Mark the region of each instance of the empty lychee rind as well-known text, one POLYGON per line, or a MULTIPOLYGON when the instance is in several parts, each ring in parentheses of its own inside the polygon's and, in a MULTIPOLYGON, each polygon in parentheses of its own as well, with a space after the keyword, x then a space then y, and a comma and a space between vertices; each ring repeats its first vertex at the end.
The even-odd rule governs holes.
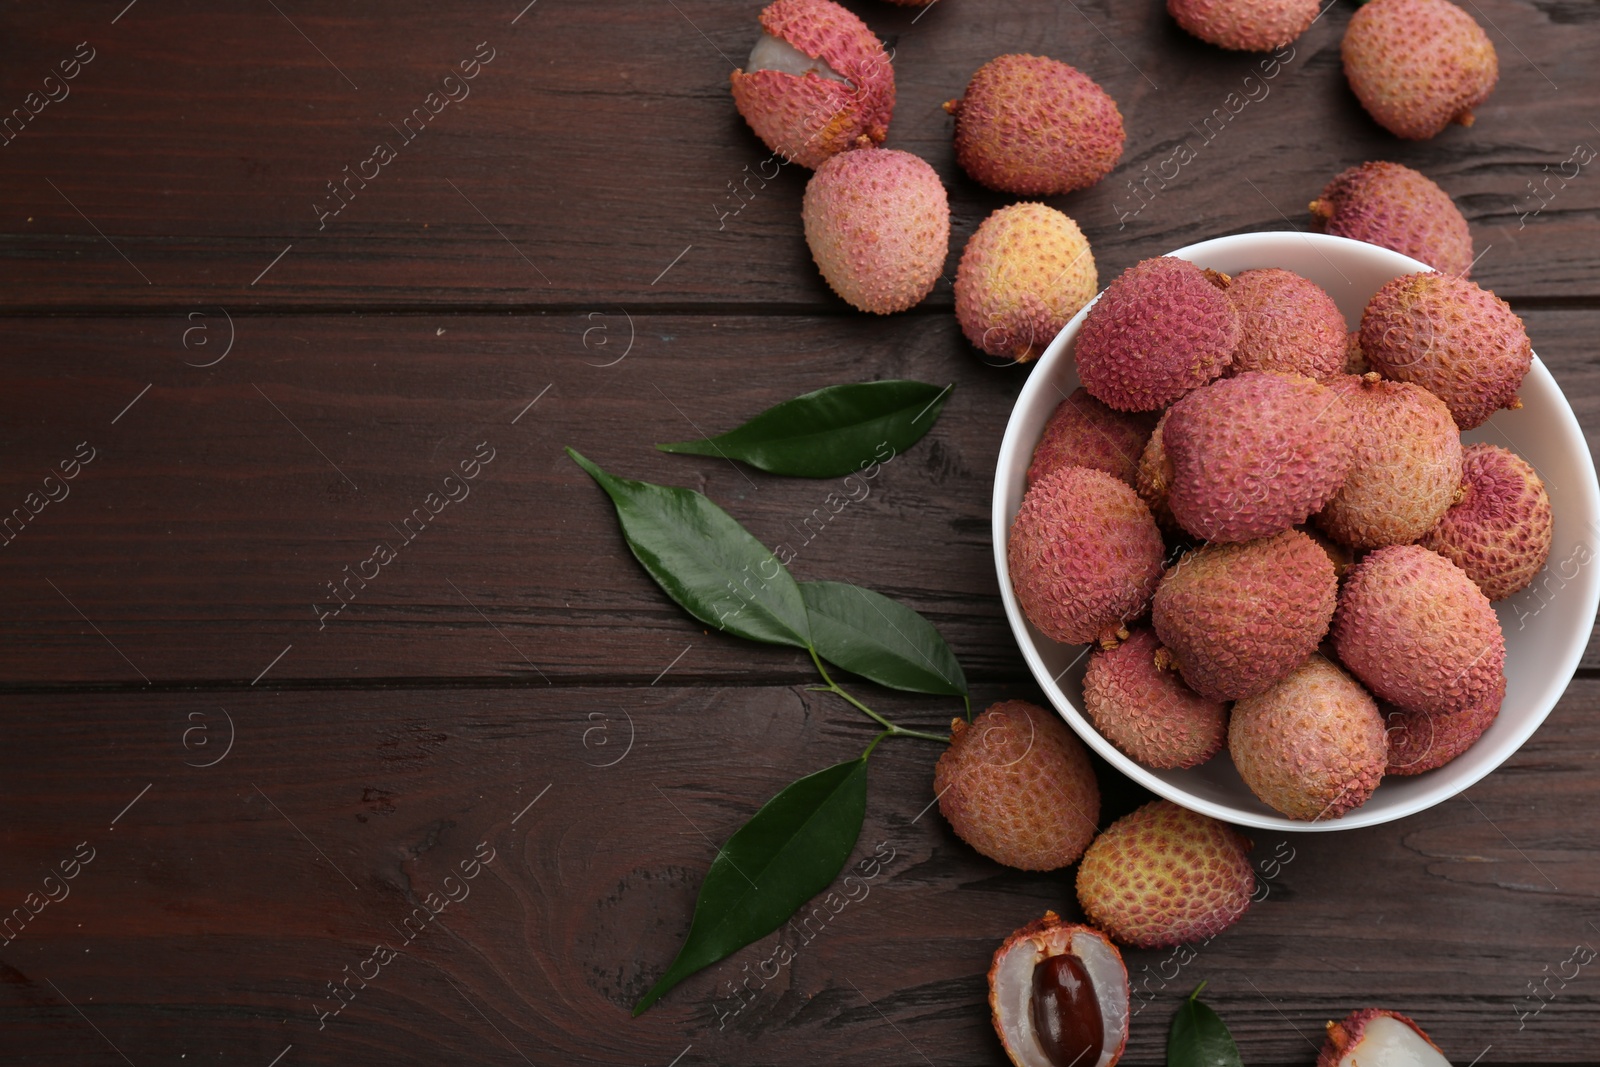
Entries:
POLYGON ((983 221, 964 248, 953 285, 957 318, 968 341, 989 355, 1025 362, 1035 359, 1079 310, 1098 292, 1098 277, 1090 245, 1075 221, 1063 213, 1038 202, 1003 206, 983 221))
POLYGON ((1127 413, 1115 411, 1089 395, 1085 389, 1079 387, 1057 406, 1035 448, 1027 474, 1029 485, 1065 466, 1081 466, 1104 471, 1131 485, 1135 481, 1139 460, 1156 422, 1154 413, 1127 413))
POLYGON ((1152 630, 1140 628, 1113 650, 1097 650, 1091 655, 1083 684, 1083 709, 1098 731, 1127 755, 1146 766, 1159 769, 1178 769, 1199 766, 1221 750, 1227 734, 1227 704, 1202 697, 1190 690, 1174 672, 1159 668, 1155 661, 1160 642, 1152 630))
POLYGON ((1552 511, 1543 481, 1528 461, 1497 445, 1479 442, 1464 449, 1461 493, 1456 501, 1417 543, 1448 558, 1468 574, 1490 600, 1501 600, 1527 587, 1547 562, 1552 542, 1552 511))
POLYGON ((1384 1067, 1389 1064, 1398 1067, 1450 1067, 1449 1061, 1414 1020, 1400 1013, 1384 1009, 1369 1008, 1353 1012, 1341 1022, 1327 1022, 1327 1038, 1317 1060, 1317 1067, 1384 1067))
POLYGON ((1300 36, 1318 17, 1320 0, 1167 0, 1168 11, 1185 31, 1200 39, 1223 48, 1235 50, 1268 52, 1288 44, 1300 36))
POLYGON ((1314 230, 1358 240, 1395 250, 1444 272, 1466 277, 1473 262, 1472 244, 1467 221, 1446 192, 1424 174, 1398 163, 1375 161, 1347 169, 1329 182, 1318 199, 1309 204, 1314 230))
POLYGON ((1032 1006, 1034 970, 1041 961, 1064 954, 1077 957, 1095 990, 1104 1024, 1101 1057, 1093 1064, 1084 1063, 1079 1067, 1114 1067, 1125 1049, 1128 1028, 1130 995, 1126 967, 1116 946, 1101 932, 1089 926, 1062 922, 1055 912, 1048 910, 1042 918, 1017 930, 996 950, 988 975, 990 1016, 1003 1046, 1015 1067, 1053 1067, 1034 1035, 1032 1006))
POLYGON ((1287 270, 1271 268, 1244 271, 1234 276, 1227 292, 1240 313, 1240 333, 1229 374, 1251 371, 1272 371, 1298 374, 1320 380, 1342 373, 1346 362, 1346 322, 1331 296, 1312 281, 1287 270))
POLYGON ((1471 15, 1448 0, 1371 0, 1352 14, 1340 48, 1348 82, 1365 109, 1381 125, 1403 139, 1427 139, 1441 132, 1452 122, 1470 126, 1474 110, 1488 98, 1498 79, 1498 59, 1492 42, 1471 15))

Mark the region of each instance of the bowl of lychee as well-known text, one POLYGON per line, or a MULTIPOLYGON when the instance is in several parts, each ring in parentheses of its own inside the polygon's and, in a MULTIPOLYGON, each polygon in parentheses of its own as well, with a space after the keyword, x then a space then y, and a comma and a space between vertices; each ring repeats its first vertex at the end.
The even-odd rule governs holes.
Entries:
POLYGON ((1330 831, 1379 824, 1422 811, 1465 790, 1509 759, 1554 709, 1586 650, 1600 599, 1600 490, 1584 433, 1555 380, 1534 352, 1521 319, 1488 289, 1383 247, 1320 233, 1264 232, 1212 239, 1136 263, 1076 315, 1046 349, 1016 401, 999 452, 991 522, 1003 607, 1029 669, 1058 714, 1104 761, 1141 785, 1182 807, 1241 826, 1330 831))

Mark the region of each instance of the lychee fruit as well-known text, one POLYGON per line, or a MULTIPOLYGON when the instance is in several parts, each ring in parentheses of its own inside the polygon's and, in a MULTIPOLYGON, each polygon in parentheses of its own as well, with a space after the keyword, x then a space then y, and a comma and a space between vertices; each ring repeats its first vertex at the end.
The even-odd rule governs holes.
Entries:
POLYGON ((1329 182, 1319 198, 1309 204, 1314 230, 1378 245, 1420 260, 1439 271, 1466 277, 1473 262, 1472 244, 1467 221, 1447 193, 1428 177, 1404 165, 1388 162, 1368 162, 1344 171, 1329 182))
POLYGON ((1360 346, 1373 370, 1388 378, 1417 383, 1444 400, 1461 430, 1475 429, 1499 409, 1521 407, 1515 394, 1531 364, 1532 349, 1522 321, 1499 297, 1470 281, 1449 274, 1421 273, 1394 278, 1377 291, 1363 312, 1360 346))
POLYGON ((1164 447, 1163 432, 1170 407, 1167 412, 1163 412, 1141 454, 1136 472, 1135 485, 1136 489, 1149 508, 1159 527, 1167 535, 1186 536, 1172 514, 1167 501, 1174 469, 1164 447))
POLYGON ((1029 485, 1065 466, 1081 466, 1104 471, 1130 484, 1134 483, 1139 460, 1156 422, 1155 414, 1118 412, 1101 403, 1080 386, 1060 403, 1048 422, 1034 451, 1027 475, 1029 485))
POLYGON ((1148 508, 1129 485, 1102 471, 1067 466, 1033 484, 1026 492, 1011 527, 1007 549, 1008 568, 1015 593, 1026 618, 1048 638, 1063 643, 1115 642, 1126 625, 1143 615, 1161 575, 1165 545, 1148 508))
POLYGON ((1316 517, 1317 525, 1339 542, 1360 550, 1412 542, 1428 531, 1450 507, 1461 484, 1462 450, 1459 432, 1444 402, 1417 384, 1381 380, 1374 372, 1360 377, 1346 376, 1327 382, 1328 388, 1340 394, 1349 417, 1352 459, 1344 482, 1316 517))
POLYGON ((963 97, 943 105, 956 118, 954 141, 957 160, 970 178, 996 191, 1032 196, 1058 195, 1092 185, 1111 171, 1120 159, 1125 141, 1124 122, 1115 102, 1092 78, 1066 63, 1042 56, 1006 54, 989 61, 974 74, 963 97))
POLYGON ((1090 393, 1114 409, 1126 411, 1151 411, 1160 409, 1221 375, 1230 365, 1239 336, 1239 315, 1219 279, 1187 261, 1167 256, 1144 260, 1118 275, 1085 316, 1076 339, 1075 358, 1080 380, 1090 393))
POLYGON ((1327 1022, 1327 1038, 1317 1060, 1317 1067, 1449 1067, 1450 1062, 1422 1029, 1407 1015, 1383 1009, 1370 1008, 1353 1012, 1341 1022, 1327 1022))
POLYGON ((1527 461, 1505 449, 1486 442, 1465 447, 1460 497, 1417 543, 1448 558, 1474 580, 1490 600, 1501 600, 1527 587, 1547 562, 1552 543, 1552 511, 1543 481, 1527 461))
POLYGON ((1312 281, 1290 271, 1276 268, 1247 270, 1235 276, 1227 291, 1240 314, 1240 337, 1233 354, 1230 375, 1251 371, 1271 371, 1298 374, 1320 380, 1342 373, 1346 360, 1346 321, 1331 296, 1312 281))
POLYGON ((1454 122, 1468 127, 1474 120, 1472 111, 1488 98, 1498 79, 1498 59, 1492 42, 1471 15, 1448 0, 1372 0, 1356 10, 1347 27, 1341 49, 1347 81, 1365 109, 1382 126, 1403 139, 1428 139, 1454 122))
POLYGON ((822 163, 808 181, 802 202, 805 239, 824 278, 837 295, 860 310, 886 315, 915 306, 931 291, 942 270, 948 248, 949 212, 947 193, 931 166, 917 156, 896 150, 874 149, 843 153, 822 163))
POLYGON ((1146 766, 1158 769, 1190 768, 1206 762, 1222 748, 1227 734, 1227 703, 1204 698, 1190 690, 1175 673, 1157 667, 1155 660, 1160 641, 1151 630, 1141 628, 1113 650, 1097 650, 1091 655, 1083 684, 1083 709, 1098 731, 1127 755, 1146 766))
POLYGON ((1364 557, 1345 577, 1332 630, 1333 646, 1341 662, 1378 697, 1407 711, 1435 715, 1447 715, 1494 701, 1495 690, 1503 692, 1505 645, 1500 623, 1487 597, 1461 569, 1436 552, 1412 544, 1381 548, 1364 557))
POLYGON ((1079 868, 1076 884, 1078 899, 1090 921, 1119 943, 1144 948, 1159 948, 1208 939, 1233 925, 1250 906, 1256 878, 1248 856, 1252 843, 1226 824, 1158 799, 1115 821, 1089 848, 1079 868))
POLYGON ((1402 775, 1419 774, 1443 765, 1468 750, 1497 719, 1504 699, 1505 680, 1502 675, 1497 686, 1489 691, 1481 701, 1458 710, 1446 713, 1419 712, 1403 710, 1390 705, 1380 705, 1380 712, 1384 714, 1389 743, 1388 773, 1402 775))
POLYGON ((1173 469, 1167 503, 1179 525, 1198 538, 1219 542, 1242 542, 1273 534, 1302 522, 1325 504, 1342 485, 1351 461, 1349 422, 1339 394, 1301 375, 1249 372, 1199 388, 1174 404, 1166 417, 1161 441, 1173 469))
POLYGON ((1176 665, 1186 683, 1197 693, 1216 700, 1236 700, 1262 693, 1309 658, 1326 634, 1336 606, 1338 584, 1331 559, 1308 535, 1291 529, 1268 538, 1239 544, 1210 544, 1187 553, 1163 576, 1152 603, 1152 624, 1165 647, 1162 666, 1176 665))
POLYGON ((1000 208, 983 221, 965 246, 953 285, 957 318, 968 341, 987 354, 1025 363, 1036 358, 1070 320, 1098 291, 1098 276, 1090 245, 1075 221, 1060 211, 1039 203, 1019 203, 1000 208))
POLYGON ((729 75, 737 109, 764 144, 786 159, 814 169, 832 156, 847 149, 883 143, 895 102, 895 83, 889 57, 880 41, 856 15, 831 0, 776 0, 759 15, 763 32, 744 67, 729 75))
POLYGON ((1029 702, 1014 700, 992 705, 970 724, 960 719, 953 720, 951 743, 935 765, 934 786, 941 812, 960 839, 997 863, 1025 870, 1053 870, 1077 862, 1094 837, 1099 821, 1100 793, 1085 747, 1057 715, 1029 702))
POLYGON ((1319 0, 1167 0, 1168 11, 1184 30, 1197 38, 1226 49, 1247 51, 1270 52, 1295 40, 1314 22, 1319 12, 1319 0))
POLYGON ((1346 343, 1345 354, 1345 373, 1351 375, 1362 375, 1368 373, 1371 369, 1367 363, 1365 355, 1360 346, 1360 330, 1356 329, 1349 332, 1346 343))
POLYGON ((1385 722, 1373 698, 1350 675, 1317 654, 1266 691, 1234 704, 1227 745, 1242 780, 1262 802, 1290 818, 1311 821, 1335 818, 1365 803, 1379 783, 1389 761, 1385 722))
POLYGON ((1119 1061, 1127 1041, 1130 997, 1126 967, 1114 943, 1092 927, 1062 922, 1052 910, 1042 918, 1017 930, 996 951, 988 976, 991 1019, 1014 1067, 1050 1067, 1072 1064, 1082 1067, 1111 1067, 1119 1061))

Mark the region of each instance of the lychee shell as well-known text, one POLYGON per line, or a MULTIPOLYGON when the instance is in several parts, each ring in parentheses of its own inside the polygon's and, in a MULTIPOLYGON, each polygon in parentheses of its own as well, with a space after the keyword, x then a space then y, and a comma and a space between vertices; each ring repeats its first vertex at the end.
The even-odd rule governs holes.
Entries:
POLYGON ((1474 580, 1490 600, 1501 600, 1529 586, 1547 561, 1552 543, 1552 511, 1543 481, 1529 462, 1494 444, 1478 443, 1464 449, 1461 496, 1417 543, 1450 559, 1474 580))
POLYGON ((1083 683, 1083 709, 1098 731, 1126 754, 1145 766, 1161 769, 1178 769, 1199 766, 1222 749, 1227 733, 1227 703, 1208 699, 1191 691, 1174 672, 1160 669, 1155 660, 1160 643, 1153 631, 1141 628, 1113 650, 1097 650, 1091 655, 1083 683))
POLYGON ((1271 371, 1294 373, 1320 380, 1342 373, 1346 359, 1346 322, 1331 296, 1312 281, 1287 270, 1268 268, 1244 271, 1235 276, 1227 291, 1240 313, 1240 334, 1229 373, 1235 375, 1248 371, 1271 371))
MULTIPOLYGON (((1395 1021, 1409 1028, 1424 1045, 1423 1053, 1430 1049, 1438 1058, 1433 1064, 1417 1059, 1415 1052, 1405 1060, 1406 1067, 1431 1067, 1448 1063, 1443 1053, 1413 1019, 1401 1013, 1385 1009, 1369 1008, 1353 1012, 1340 1022, 1329 1021, 1326 1025, 1327 1036, 1318 1057, 1316 1067, 1339 1067, 1341 1060, 1349 1050, 1360 1043, 1368 1026, 1375 1020, 1381 1018, 1395 1021)), ((1372 1067, 1384 1067, 1383 1052, 1378 1051, 1371 1060, 1363 1059, 1356 1061, 1361 1064, 1371 1063, 1372 1067)))
POLYGON ((1347 169, 1329 182, 1318 199, 1309 204, 1314 230, 1379 245, 1405 254, 1444 272, 1466 277, 1473 262, 1472 244, 1467 221, 1447 193, 1427 176, 1398 163, 1375 161, 1347 169))
POLYGON ((986 218, 964 247, 953 287, 957 318, 968 341, 987 354, 1023 362, 1034 360, 1079 310, 1098 292, 1098 277, 1090 245, 1075 221, 1063 213, 1038 202, 1004 206, 986 218))
POLYGON ((1168 11, 1185 31, 1200 39, 1223 48, 1235 50, 1268 52, 1292 42, 1310 26, 1319 13, 1319 0, 1167 0, 1168 11))
POLYGON ((1488 98, 1498 80, 1498 59, 1490 38, 1467 11, 1448 0, 1372 0, 1353 12, 1341 46, 1344 70, 1352 90, 1372 117, 1389 131, 1405 139, 1427 139, 1441 132, 1452 122, 1470 126, 1474 110, 1488 98))
POLYGON ((1080 466, 1104 471, 1129 484, 1134 483, 1140 457, 1155 425, 1154 413, 1126 413, 1113 410, 1091 396, 1080 386, 1060 403, 1048 422, 1034 451, 1026 476, 1030 485, 1064 466, 1080 466))
POLYGON ((1477 703, 1455 711, 1440 713, 1406 711, 1390 705, 1379 705, 1384 715, 1389 742, 1388 774, 1404 775, 1418 774, 1444 765, 1468 750, 1496 720, 1502 707, 1506 681, 1501 675, 1497 684, 1477 703))

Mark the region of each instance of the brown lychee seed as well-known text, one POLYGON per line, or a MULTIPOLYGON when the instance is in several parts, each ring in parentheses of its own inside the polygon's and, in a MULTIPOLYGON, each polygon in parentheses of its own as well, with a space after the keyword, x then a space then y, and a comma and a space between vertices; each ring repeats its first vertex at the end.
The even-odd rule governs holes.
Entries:
POLYGON ((1385 1009, 1368 1008, 1353 1012, 1340 1022, 1327 1022, 1327 1038, 1317 1061, 1317 1067, 1449 1067, 1449 1061, 1416 1022, 1406 1015, 1385 1009))
POLYGON ((1500 446, 1478 442, 1464 449, 1462 485, 1454 504, 1417 543, 1446 557, 1468 574, 1490 600, 1502 600, 1529 586, 1547 561, 1552 545, 1552 511, 1543 481, 1527 461, 1500 446))
POLYGON ((1089 395, 1086 389, 1079 387, 1058 405, 1035 448, 1027 474, 1029 485, 1066 466, 1077 466, 1101 470, 1131 485, 1135 483, 1139 460, 1156 422, 1154 413, 1128 413, 1115 411, 1089 395))
POLYGON ((1099 931, 1087 926, 1062 922, 1052 910, 1042 918, 1015 931, 996 951, 988 976, 991 1019, 1004 1048, 1015 1067, 1114 1067, 1126 1046, 1129 1017, 1129 990, 1126 969, 1117 947, 1099 931))

